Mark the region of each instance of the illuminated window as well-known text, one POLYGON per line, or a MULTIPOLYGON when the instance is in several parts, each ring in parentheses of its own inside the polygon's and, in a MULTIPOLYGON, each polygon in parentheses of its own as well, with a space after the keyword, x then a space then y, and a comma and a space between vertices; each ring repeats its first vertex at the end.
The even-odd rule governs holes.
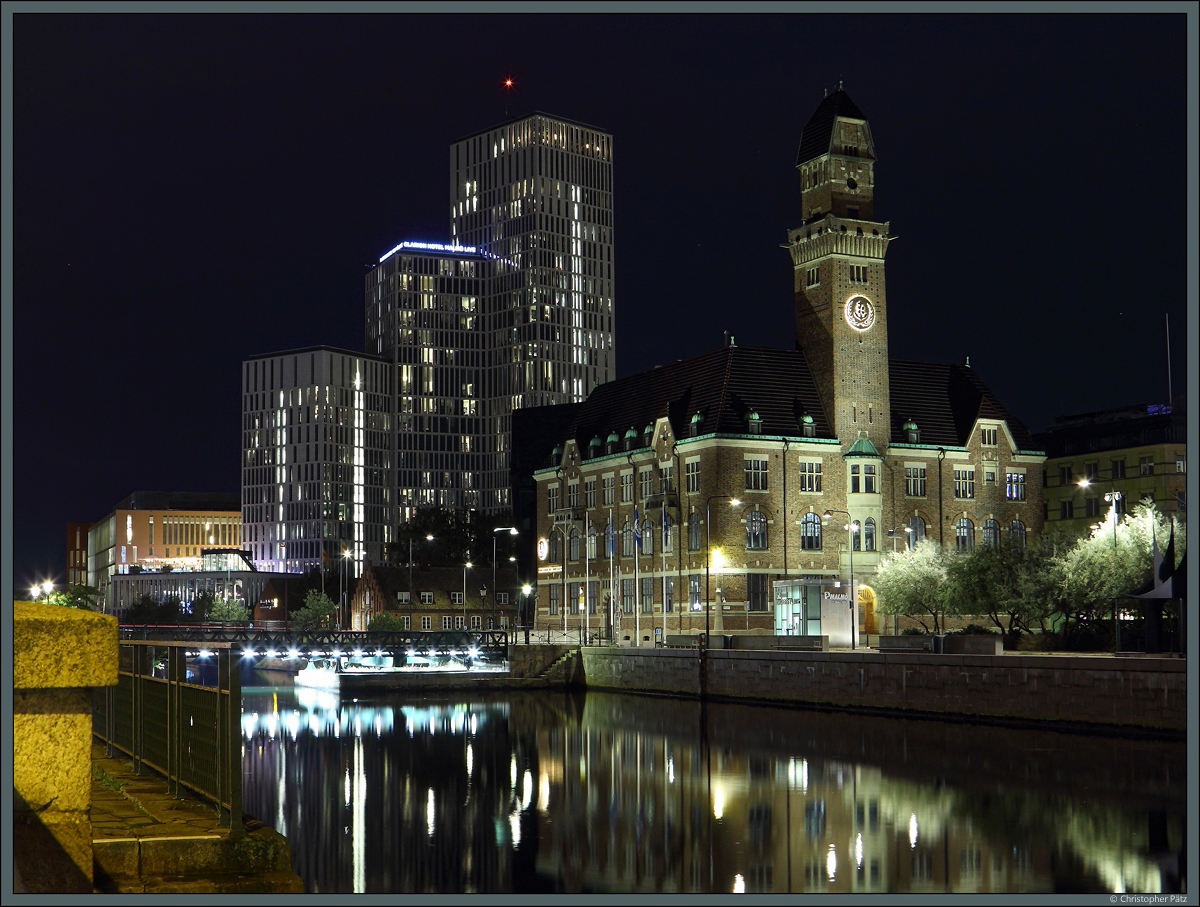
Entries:
POLYGON ((819 550, 821 546, 821 538, 822 524, 820 518, 814 513, 805 513, 801 520, 801 548, 805 550, 819 550))
POLYGON ((870 551, 876 550, 876 523, 872 518, 868 518, 863 525, 863 550, 870 551))
POLYGON ((621 475, 621 503, 630 503, 633 499, 633 490, 634 484, 632 471, 621 475))
POLYGON ((975 497, 975 477, 973 468, 956 468, 954 471, 954 498, 969 499, 975 497))
POLYGON ((799 483, 801 492, 817 493, 821 492, 822 462, 800 462, 799 467, 799 483))
POLYGON ((1026 478, 1024 472, 1008 472, 1006 475, 1006 499, 1012 501, 1026 501, 1026 478))
POLYGON ((747 458, 744 462, 745 484, 747 490, 763 491, 767 490, 768 468, 768 463, 767 459, 747 458))
POLYGON ((688 544, 689 550, 699 550, 701 547, 701 525, 698 513, 692 513, 689 518, 688 529, 688 544))
POLYGON ((921 541, 925 539, 926 535, 926 525, 924 519, 915 515, 908 520, 908 528, 912 531, 905 534, 908 536, 908 546, 911 550, 921 541))
POLYGON ((767 518, 761 511, 752 511, 747 514, 746 523, 746 549, 764 550, 768 547, 767 518))
POLYGON ((955 527, 956 549, 960 552, 970 551, 974 545, 974 528, 971 520, 965 517, 961 517, 956 523, 955 527))

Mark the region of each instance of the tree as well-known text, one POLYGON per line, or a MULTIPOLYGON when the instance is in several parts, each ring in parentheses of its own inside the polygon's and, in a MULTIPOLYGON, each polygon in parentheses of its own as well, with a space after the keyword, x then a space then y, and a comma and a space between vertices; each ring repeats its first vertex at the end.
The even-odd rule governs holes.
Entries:
POLYGON ((1031 631, 1033 624, 1043 624, 1051 610, 1048 594, 1053 583, 1047 582, 1046 571, 1052 571, 1053 546, 1036 541, 1031 545, 980 545, 950 558, 947 570, 947 596, 955 613, 987 616, 998 629, 1011 639, 1031 631))
POLYGON ((103 594, 97 589, 86 585, 71 585, 65 590, 53 590, 42 599, 50 604, 76 609, 98 611, 102 609, 103 594))
POLYGON ((925 538, 910 550, 887 554, 881 559, 874 584, 878 597, 877 610, 882 613, 903 615, 915 619, 929 632, 937 634, 942 631, 948 604, 946 593, 946 580, 948 557, 937 542, 925 538))
POLYGON ((289 619, 292 628, 302 632, 329 626, 336 622, 337 605, 325 594, 316 590, 310 590, 305 597, 304 605, 290 614, 289 619))
POLYGON ((159 610, 159 603, 150 593, 144 593, 135 600, 126 611, 124 616, 126 622, 147 624, 157 622, 159 610))
POLYGON ((250 620, 250 613, 248 607, 238 599, 226 596, 214 602, 209 612, 209 620, 224 622, 236 622, 250 620))
POLYGON ((198 622, 203 622, 209 619, 211 610, 216 600, 214 593, 208 589, 203 589, 195 595, 191 604, 190 611, 191 617, 198 622))
POLYGON ((370 621, 367 628, 369 632, 404 632, 405 630, 401 616, 397 614, 389 612, 382 612, 373 616, 370 621))

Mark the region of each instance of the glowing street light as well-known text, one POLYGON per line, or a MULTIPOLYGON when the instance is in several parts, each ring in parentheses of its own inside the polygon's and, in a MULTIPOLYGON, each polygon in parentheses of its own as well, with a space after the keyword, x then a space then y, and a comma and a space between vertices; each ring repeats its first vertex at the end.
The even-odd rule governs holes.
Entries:
POLYGON ((492 618, 492 625, 491 629, 496 629, 496 592, 497 588, 496 563, 497 553, 496 549, 497 533, 503 532, 507 532, 512 536, 517 536, 519 533, 517 527, 498 527, 493 530, 493 577, 492 618))
POLYGON ((465 630, 467 626, 467 611, 466 607, 467 595, 466 590, 467 570, 473 567, 472 563, 468 561, 465 563, 463 571, 463 591, 462 595, 463 603, 463 629, 465 630))
MULTIPOLYGON (((1122 493, 1116 489, 1115 477, 1111 477, 1107 480, 1111 486, 1111 491, 1104 494, 1104 501, 1111 503, 1111 516, 1113 523, 1113 533, 1114 557, 1117 553, 1118 543, 1119 503, 1122 499, 1122 493)), ((1115 637, 1114 642, 1114 652, 1120 651, 1120 623, 1117 599, 1113 599, 1113 616, 1115 637)), ((1086 476, 1077 482, 1078 486, 1085 489, 1091 486, 1092 479, 1086 476)))
POLYGON ((717 494, 709 496, 706 500, 706 515, 705 528, 706 532, 705 559, 705 646, 709 645, 710 622, 709 618, 710 610, 709 595, 711 540, 711 501, 722 499, 728 500, 732 507, 740 506, 740 500, 730 495, 717 494))
POLYGON ((843 513, 850 519, 844 528, 850 533, 849 554, 850 588, 850 610, 851 620, 850 637, 852 650, 856 648, 857 622, 858 622, 853 567, 854 536, 858 531, 859 525, 848 511, 827 509, 824 513, 824 519, 829 520, 834 513, 843 513))

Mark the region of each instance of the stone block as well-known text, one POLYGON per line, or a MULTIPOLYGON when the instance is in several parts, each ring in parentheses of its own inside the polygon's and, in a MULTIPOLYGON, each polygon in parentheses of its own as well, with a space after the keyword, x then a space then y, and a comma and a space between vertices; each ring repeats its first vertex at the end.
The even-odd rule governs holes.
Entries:
POLYGON ((13 686, 14 690, 31 689, 111 686, 117 683, 118 647, 118 626, 115 618, 91 612, 31 602, 15 602, 13 621, 13 686))

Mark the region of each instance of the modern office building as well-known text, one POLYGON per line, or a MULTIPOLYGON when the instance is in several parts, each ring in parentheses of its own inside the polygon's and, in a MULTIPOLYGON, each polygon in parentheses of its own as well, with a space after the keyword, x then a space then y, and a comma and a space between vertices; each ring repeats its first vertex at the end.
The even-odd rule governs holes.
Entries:
POLYGON ((386 253, 366 277, 366 350, 392 364, 390 408, 392 413, 396 517, 403 523, 417 507, 480 508, 495 449, 484 415, 483 387, 487 373, 488 335, 483 328, 482 317, 489 285, 490 261, 472 247, 405 241, 386 253))
POLYGON ((492 273, 482 312, 486 362, 481 398, 492 462, 483 480, 482 509, 493 512, 511 508, 508 476, 512 411, 523 407, 583 401, 594 387, 615 378, 612 136, 594 127, 538 112, 459 139, 450 146, 452 237, 456 243, 477 247, 492 263, 492 273))
POLYGON ((72 522, 67 525, 67 582, 68 586, 88 584, 88 536, 92 524, 88 522, 72 522))
POLYGON ((1114 499, 1118 514, 1123 515, 1138 503, 1153 502, 1161 513, 1186 519, 1186 397, 1178 396, 1172 405, 1156 404, 1125 407, 1096 412, 1059 417, 1049 429, 1035 437, 1048 456, 1044 466, 1046 530, 1084 535, 1090 527, 1106 517, 1114 499))
POLYGON ((378 562, 391 538, 393 501, 392 374, 390 364, 377 357, 328 347, 314 347, 259 356, 242 363, 242 479, 241 510, 244 544, 259 571, 299 573, 330 566, 337 557, 351 560, 357 576, 366 558, 378 562))
POLYGON ((113 577, 119 575, 175 571, 186 572, 202 569, 201 549, 240 549, 242 541, 239 499, 237 493, 167 492, 135 492, 117 504, 110 514, 92 524, 87 532, 87 584, 105 593, 106 607, 112 608, 112 595, 109 587, 113 577))
POLYGON ((539 625, 607 631, 643 645, 655 633, 758 629, 787 634, 825 635, 841 646, 884 628, 874 615, 871 581, 883 553, 928 537, 963 551, 977 544, 1022 544, 1042 527, 1041 479, 1044 456, 1025 427, 1006 410, 969 365, 891 360, 884 269, 890 227, 874 214, 875 152, 867 120, 841 89, 826 97, 803 130, 798 160, 804 218, 785 243, 795 275, 796 350, 727 347, 600 386, 582 404, 518 414, 519 437, 546 438, 544 420, 556 420, 560 428, 554 448, 541 451, 536 493, 539 625))

